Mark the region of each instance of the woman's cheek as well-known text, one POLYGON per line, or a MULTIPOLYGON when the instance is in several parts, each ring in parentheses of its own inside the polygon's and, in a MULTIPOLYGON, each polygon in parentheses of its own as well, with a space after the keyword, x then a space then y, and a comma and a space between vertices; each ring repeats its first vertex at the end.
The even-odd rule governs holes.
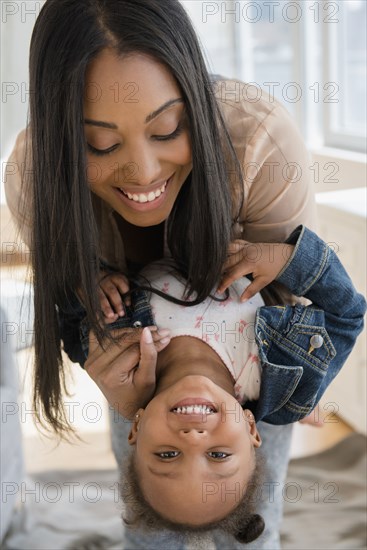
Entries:
POLYGON ((184 166, 192 162, 192 149, 190 135, 188 131, 184 130, 180 136, 173 141, 167 142, 162 142, 158 143, 158 149, 156 153, 160 160, 171 163, 173 165, 180 166, 184 166))
POLYGON ((89 161, 87 164, 87 171, 86 169, 87 179, 88 183, 93 192, 105 181, 106 177, 106 172, 98 161, 89 161))
POLYGON ((189 135, 187 134, 184 138, 183 143, 180 144, 181 154, 180 164, 184 165, 189 164, 192 162, 192 150, 191 141, 189 135))

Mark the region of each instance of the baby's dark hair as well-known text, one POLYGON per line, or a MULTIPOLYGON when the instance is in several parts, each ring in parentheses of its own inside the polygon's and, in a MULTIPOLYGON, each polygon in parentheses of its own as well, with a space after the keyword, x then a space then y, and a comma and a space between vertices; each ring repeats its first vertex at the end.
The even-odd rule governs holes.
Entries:
POLYGON ((146 530, 158 530, 167 529, 179 533, 184 537, 191 537, 193 533, 197 535, 204 535, 214 529, 219 529, 233 536, 238 541, 242 543, 250 543, 259 537, 264 530, 265 526, 263 518, 255 512, 258 490, 261 486, 264 472, 264 464, 260 457, 256 459, 254 470, 249 480, 246 491, 236 508, 221 520, 204 524, 200 526, 174 522, 167 519, 154 510, 144 497, 140 484, 135 461, 135 451, 133 451, 125 461, 122 468, 121 487, 121 496, 125 506, 122 518, 126 526, 142 528, 146 530))

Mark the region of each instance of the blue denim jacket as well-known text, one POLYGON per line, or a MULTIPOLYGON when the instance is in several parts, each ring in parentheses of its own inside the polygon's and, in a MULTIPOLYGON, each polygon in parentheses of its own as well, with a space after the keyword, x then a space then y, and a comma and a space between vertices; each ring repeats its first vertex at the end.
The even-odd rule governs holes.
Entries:
MULTIPOLYGON (((328 386, 341 369, 352 349, 358 335, 363 330, 366 305, 364 297, 356 291, 351 280, 333 250, 312 231, 300 224, 285 242, 295 245, 292 255, 276 279, 282 283, 295 295, 305 297, 312 301, 312 305, 278 306, 265 306, 258 308, 255 323, 255 334, 262 370, 259 400, 245 403, 242 407, 251 409, 257 421, 261 420, 273 424, 288 424, 299 420, 311 413, 328 386)), ((83 365, 88 354, 88 326, 83 309, 79 303, 71 314, 64 312, 60 315, 60 326, 65 350, 71 359, 83 365), (79 337, 75 336, 79 327, 79 337)), ((110 328, 120 328, 128 326, 146 326, 154 324, 147 294, 140 290, 133 294, 132 305, 127 311, 126 316, 111 324, 110 328)))

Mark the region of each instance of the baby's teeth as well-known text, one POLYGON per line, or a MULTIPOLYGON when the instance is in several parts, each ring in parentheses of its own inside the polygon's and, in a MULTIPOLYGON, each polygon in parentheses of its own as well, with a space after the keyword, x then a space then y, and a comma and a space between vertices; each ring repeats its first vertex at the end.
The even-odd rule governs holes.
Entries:
POLYGON ((213 414, 214 411, 209 406, 205 405, 193 405, 189 406, 184 406, 176 408, 172 411, 178 414, 204 414, 206 415, 213 414))
POLYGON ((148 195, 148 201, 150 202, 154 200, 155 198, 155 192, 150 192, 148 195))
POLYGON ((132 198, 135 202, 139 202, 139 198, 137 194, 133 194, 132 197, 132 198))
POLYGON ((160 195, 162 191, 160 190, 162 189, 158 189, 155 193, 155 196, 157 199, 160 195))

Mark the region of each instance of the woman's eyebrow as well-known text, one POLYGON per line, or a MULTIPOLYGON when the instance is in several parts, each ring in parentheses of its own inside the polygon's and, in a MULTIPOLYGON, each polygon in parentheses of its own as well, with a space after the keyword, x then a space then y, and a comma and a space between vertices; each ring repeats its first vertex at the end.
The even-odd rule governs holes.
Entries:
POLYGON ((158 116, 162 112, 168 108, 172 105, 178 103, 182 103, 184 99, 180 98, 175 98, 177 99, 172 99, 168 101, 160 107, 151 113, 146 117, 145 122, 146 124, 158 116))
MULTIPOLYGON (((152 120, 162 113, 164 110, 168 109, 171 105, 184 102, 182 98, 175 98, 177 99, 172 99, 168 101, 147 116, 145 120, 145 124, 149 123, 152 120)), ((98 121, 90 119, 84 119, 84 123, 88 125, 92 125, 105 128, 117 130, 118 128, 116 124, 102 121, 98 121)))

